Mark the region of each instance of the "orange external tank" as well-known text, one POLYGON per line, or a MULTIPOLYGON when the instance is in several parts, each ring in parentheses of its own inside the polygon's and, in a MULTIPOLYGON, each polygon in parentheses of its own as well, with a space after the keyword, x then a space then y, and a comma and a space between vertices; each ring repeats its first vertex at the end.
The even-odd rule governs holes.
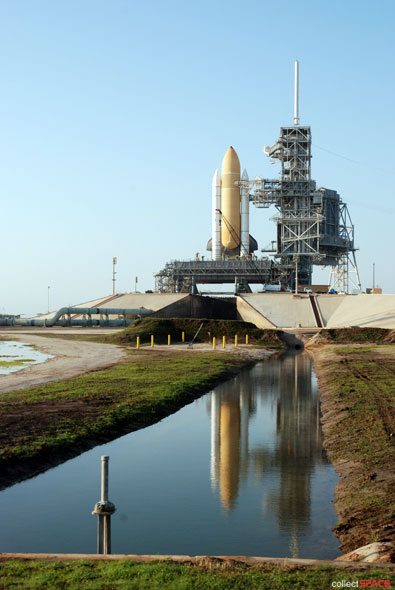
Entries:
POLYGON ((227 150, 222 162, 222 183, 221 206, 222 215, 221 230, 221 242, 224 248, 230 251, 238 248, 240 244, 240 190, 239 186, 235 185, 235 182, 240 181, 240 163, 236 152, 232 146, 227 150))

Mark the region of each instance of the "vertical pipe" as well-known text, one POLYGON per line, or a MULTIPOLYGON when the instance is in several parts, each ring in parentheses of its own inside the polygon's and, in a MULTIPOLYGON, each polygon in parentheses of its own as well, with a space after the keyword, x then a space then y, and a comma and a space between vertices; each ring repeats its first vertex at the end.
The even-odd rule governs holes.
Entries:
POLYGON ((249 337, 247 333, 245 337, 246 341, 246 345, 248 345, 249 341, 249 337))
POLYGON ((168 345, 172 344, 171 343, 171 336, 169 333, 168 338, 168 345))
POLYGON ((298 268, 299 256, 296 256, 295 265, 296 265, 295 272, 295 294, 298 294, 298 268))
POLYGON ((238 345, 238 336, 236 333, 235 338, 235 347, 239 346, 238 345))
MULTIPOLYGON (((247 257, 249 254, 249 187, 242 184, 240 192, 241 196, 241 219, 240 217, 241 230, 240 234, 241 236, 240 253, 241 257, 247 257)), ((243 181, 248 181, 248 175, 246 169, 244 169, 241 179, 243 181)))
POLYGON ((151 335, 151 347, 154 347, 154 335, 151 335))
POLYGON ((299 125, 299 62, 295 60, 295 70, 294 91, 294 125, 299 125))
POLYGON ((213 337, 213 349, 216 349, 216 337, 213 337))
POLYGON ((97 515, 98 517, 97 542, 97 550, 98 554, 111 554, 111 516, 115 511, 116 509, 113 503, 108 500, 108 470, 109 456, 101 456, 101 497, 100 501, 96 503, 92 514, 97 515))
POLYGON ((182 342, 185 342, 185 333, 183 330, 182 335, 182 342))
POLYGON ((102 456, 101 459, 102 463, 101 478, 101 502, 107 502, 108 500, 108 463, 109 457, 107 456, 102 456))
POLYGON ((104 518, 102 515, 98 515, 98 520, 97 541, 97 554, 103 554, 103 540, 104 522, 104 518))
POLYGON ((223 336, 222 347, 225 348, 226 346, 226 338, 227 337, 223 336))
POLYGON ((115 290, 116 274, 116 269, 117 257, 113 257, 113 274, 112 278, 113 290, 113 295, 115 294, 115 290))
POLYGON ((140 338, 141 337, 137 336, 136 343, 136 348, 139 349, 140 347, 140 338))
POLYGON ((221 216, 220 212, 221 208, 221 179, 219 170, 217 169, 214 174, 212 182, 212 260, 221 260, 221 216))
POLYGON ((107 555, 111 554, 111 517, 110 515, 106 515, 102 518, 104 518, 104 525, 103 546, 103 555, 107 555))

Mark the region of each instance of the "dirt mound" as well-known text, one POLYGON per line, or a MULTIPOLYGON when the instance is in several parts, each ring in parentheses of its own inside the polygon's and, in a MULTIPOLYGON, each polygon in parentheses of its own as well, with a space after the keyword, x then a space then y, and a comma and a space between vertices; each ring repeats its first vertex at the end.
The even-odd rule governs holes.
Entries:
POLYGON ((395 343, 395 330, 371 327, 367 328, 361 327, 348 327, 346 328, 324 329, 312 339, 312 343, 317 344, 340 344, 353 343, 357 344, 374 343, 378 343, 382 344, 387 343, 395 343))
POLYGON ((151 335, 155 336, 155 342, 159 344, 166 344, 170 334, 172 342, 181 342, 183 331, 185 335, 185 342, 190 342, 195 338, 195 342, 203 343, 211 341, 213 337, 217 337, 218 345, 224 335, 228 340, 238 334, 240 344, 245 343, 245 336, 248 334, 250 344, 279 348, 284 346, 276 330, 261 330, 251 323, 234 320, 216 320, 186 319, 176 318, 172 319, 154 318, 144 318, 136 321, 130 326, 121 332, 106 337, 106 341, 116 344, 126 344, 131 343, 135 344, 138 335, 142 344, 150 342, 151 335))

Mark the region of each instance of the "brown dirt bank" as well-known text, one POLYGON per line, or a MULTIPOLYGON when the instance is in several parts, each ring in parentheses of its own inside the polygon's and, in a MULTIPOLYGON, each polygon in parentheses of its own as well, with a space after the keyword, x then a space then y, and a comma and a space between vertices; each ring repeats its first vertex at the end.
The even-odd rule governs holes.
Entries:
POLYGON ((394 543, 395 535, 394 519, 395 511, 395 477, 394 473, 395 457, 394 447, 395 415, 395 373, 394 366, 395 346, 357 345, 348 346, 330 345, 308 347, 313 356, 321 394, 321 406, 325 448, 340 478, 335 494, 335 506, 339 521, 334 530, 341 543, 341 549, 346 553, 374 541, 388 541, 394 543))

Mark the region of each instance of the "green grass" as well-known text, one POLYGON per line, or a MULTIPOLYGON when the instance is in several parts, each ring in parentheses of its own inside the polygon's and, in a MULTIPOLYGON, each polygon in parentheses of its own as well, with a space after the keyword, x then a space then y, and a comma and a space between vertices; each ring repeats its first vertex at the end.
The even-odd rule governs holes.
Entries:
POLYGON ((321 338, 328 342, 339 343, 362 343, 366 342, 377 343, 382 343, 389 340, 391 337, 392 330, 383 328, 349 327, 347 328, 342 328, 322 329, 320 333, 321 338))
POLYGON ((0 398, 0 467, 10 473, 21 464, 48 460, 52 456, 60 457, 73 451, 77 453, 97 443, 112 439, 125 432, 151 424, 163 418, 210 389, 215 383, 236 371, 246 362, 229 354, 189 353, 163 357, 134 351, 124 361, 108 369, 94 372, 78 377, 20 391, 3 394, 0 398))
POLYGON ((7 368, 22 365, 29 363, 34 362, 34 359, 22 358, 24 359, 10 360, 0 360, 0 367, 7 368))
POLYGON ((87 560, 75 561, 25 561, 11 560, 0 563, 0 590, 59 590, 63 589, 72 590, 299 590, 329 590, 333 581, 369 579, 393 579, 388 570, 377 568, 362 571, 355 567, 354 572, 328 567, 309 568, 305 567, 285 568, 269 564, 259 568, 234 564, 230 566, 225 564, 209 567, 172 563, 138 563, 131 561, 91 561, 87 560))

